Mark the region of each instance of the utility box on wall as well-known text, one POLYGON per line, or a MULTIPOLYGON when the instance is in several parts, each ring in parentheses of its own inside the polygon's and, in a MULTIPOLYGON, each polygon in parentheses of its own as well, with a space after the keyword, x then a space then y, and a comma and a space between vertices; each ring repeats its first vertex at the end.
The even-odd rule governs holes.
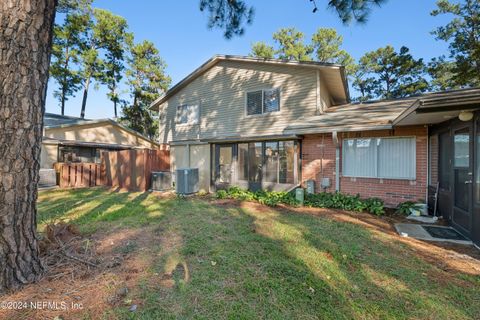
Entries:
POLYGON ((313 180, 307 180, 306 183, 306 190, 307 194, 314 194, 315 192, 315 181, 313 180))
POLYGON ((327 176, 326 178, 322 178, 321 182, 321 186, 324 191, 331 186, 330 180, 327 176))

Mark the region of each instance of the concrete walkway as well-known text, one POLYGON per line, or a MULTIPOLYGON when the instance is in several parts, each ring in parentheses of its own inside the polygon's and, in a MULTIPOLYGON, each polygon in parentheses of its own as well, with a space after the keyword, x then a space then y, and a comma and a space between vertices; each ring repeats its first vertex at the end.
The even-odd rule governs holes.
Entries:
MULTIPOLYGON (((470 241, 447 239, 432 237, 420 224, 398 223, 394 225, 394 226, 400 236, 405 237, 409 237, 421 240, 434 241, 448 242, 460 244, 470 245, 474 244, 470 241)), ((440 228, 444 228, 453 229, 450 227, 442 227, 440 228)))

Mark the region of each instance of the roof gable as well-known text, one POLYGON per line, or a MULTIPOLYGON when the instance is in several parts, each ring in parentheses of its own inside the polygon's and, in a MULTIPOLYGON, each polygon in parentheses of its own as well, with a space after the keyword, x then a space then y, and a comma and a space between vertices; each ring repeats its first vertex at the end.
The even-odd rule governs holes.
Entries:
POLYGON ((160 105, 172 97, 183 88, 187 86, 193 81, 200 76, 222 61, 229 62, 238 62, 275 65, 288 67, 311 68, 319 70, 325 80, 328 89, 335 92, 333 93, 334 98, 339 104, 349 102, 349 96, 347 80, 344 67, 338 64, 309 61, 299 61, 272 59, 267 59, 241 56, 227 55, 215 55, 171 88, 151 104, 150 109, 157 109, 159 105, 160 105), (332 82, 336 82, 335 89, 332 82))

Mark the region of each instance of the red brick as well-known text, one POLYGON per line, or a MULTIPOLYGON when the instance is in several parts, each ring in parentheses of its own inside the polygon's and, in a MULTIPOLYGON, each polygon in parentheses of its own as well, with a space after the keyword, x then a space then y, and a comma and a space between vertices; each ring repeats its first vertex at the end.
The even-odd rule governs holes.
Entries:
MULTIPOLYGON (((420 199, 425 199, 427 184, 427 129, 422 126, 413 126, 409 127, 401 127, 391 130, 385 130, 354 132, 339 134, 339 140, 340 144, 344 138, 358 138, 396 136, 416 136, 416 180, 379 179, 375 178, 359 178, 341 177, 342 152, 340 147, 340 191, 349 194, 360 194, 361 197, 377 197, 381 199, 389 206, 395 206, 402 202, 409 200, 416 201, 420 199)), ((302 182, 311 179, 315 180, 315 185, 317 193, 321 191, 321 180, 324 176, 330 178, 331 186, 326 191, 331 192, 335 192, 335 146, 332 138, 332 134, 317 134, 315 135, 306 135, 302 142, 302 182)))

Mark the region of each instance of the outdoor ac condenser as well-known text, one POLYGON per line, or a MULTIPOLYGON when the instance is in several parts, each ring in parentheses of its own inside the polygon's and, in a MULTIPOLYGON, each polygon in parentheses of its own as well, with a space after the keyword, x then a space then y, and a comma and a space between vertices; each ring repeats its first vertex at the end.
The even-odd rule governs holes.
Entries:
POLYGON ((199 172, 198 168, 185 168, 181 169, 176 169, 176 192, 179 194, 190 194, 195 193, 199 191, 199 172))
POLYGON ((39 174, 39 187, 47 187, 56 186, 57 184, 57 175, 55 170, 53 169, 40 169, 39 174))
POLYGON ((163 171, 161 172, 152 172, 151 177, 151 189, 155 191, 164 191, 172 189, 172 173, 168 171, 163 171))

